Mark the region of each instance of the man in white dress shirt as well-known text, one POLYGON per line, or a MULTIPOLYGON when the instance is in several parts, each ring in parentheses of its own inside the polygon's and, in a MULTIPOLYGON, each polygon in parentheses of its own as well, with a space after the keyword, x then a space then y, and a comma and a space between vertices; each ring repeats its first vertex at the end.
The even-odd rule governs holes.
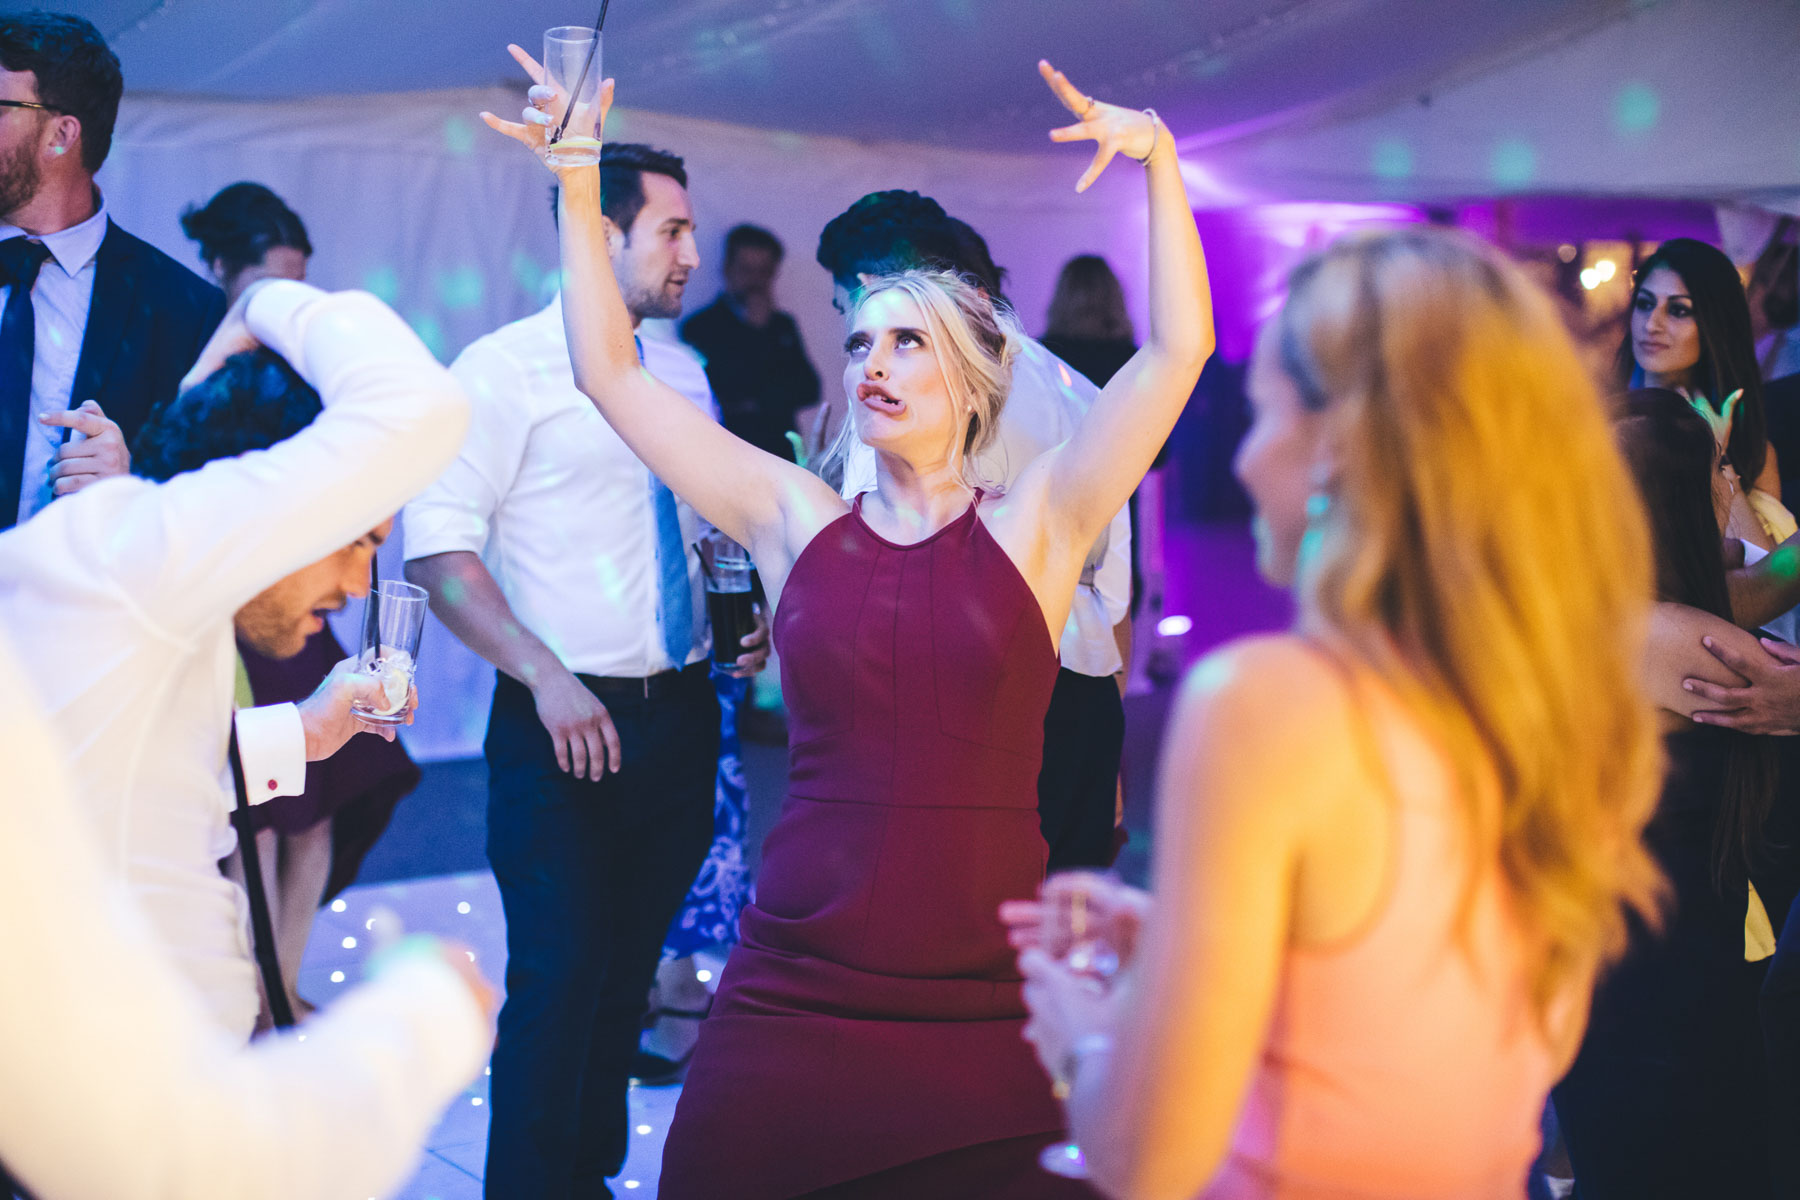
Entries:
MULTIPOLYGON (((1060 644, 1061 668, 1046 718, 1044 759, 1039 781, 1040 826, 1049 849, 1049 870, 1108 867, 1114 859, 1116 802, 1124 736, 1122 641, 1128 645, 1131 528, 1128 514, 1122 509, 1089 556, 1060 644)), ((825 227, 817 258, 833 276, 838 307, 845 312, 861 275, 921 266, 953 270, 971 277, 991 296, 999 297, 1002 277, 979 234, 916 192, 892 191, 868 194, 825 227)), ((1098 388, 1035 340, 1027 337, 1013 366, 1013 379, 992 446, 974 461, 972 472, 980 481, 1005 489, 1031 461, 1073 434, 1098 394, 1098 388)), ((847 498, 874 486, 875 453, 859 442, 851 443, 840 488, 847 498)))
POLYGON ((103 868, 90 824, 79 808, 57 735, 50 729, 6 638, 0 635, 0 759, 8 766, 0 788, 0 955, 9 979, 0 1001, 0 1195, 10 1195, 6 1171, 40 1198, 104 1197, 108 1200, 310 1200, 389 1194, 414 1167, 424 1138, 446 1106, 480 1069, 490 1043, 491 993, 458 948, 416 943, 377 966, 374 982, 353 988, 306 1027, 306 1038, 272 1037, 249 1047, 223 1036, 194 988, 176 970, 130 899, 103 868))
MULTIPOLYGON (((509 960, 491 1083, 491 1117, 485 1184, 489 1200, 561 1200, 612 1195, 605 1180, 623 1168, 628 1136, 626 1096, 644 1010, 665 933, 710 847, 720 713, 708 669, 709 646, 696 514, 645 468, 574 384, 559 298, 546 309, 474 342, 452 365, 473 403, 473 429, 455 465, 404 511, 408 578, 428 588, 443 623, 498 670, 485 748, 489 767, 488 852, 505 904, 509 960)), ((678 316, 688 275, 699 262, 682 160, 642 145, 608 143, 600 164, 610 255, 634 322, 678 316)), ((713 408, 703 367, 679 342, 646 334, 638 340, 645 368, 709 413, 713 408)), ((760 667, 763 647, 738 661, 746 674, 760 667)))
MULTIPOLYGON (((102 480, 0 536, 0 617, 70 753, 80 799, 95 821, 105 866, 127 885, 183 972, 199 988, 226 1033, 247 1040, 258 1012, 258 993, 245 929, 246 895, 218 870, 237 842, 229 819, 236 802, 227 763, 236 670, 235 634, 287 654, 322 624, 322 612, 366 590, 370 558, 398 508, 452 460, 467 427, 468 404, 456 382, 393 312, 367 293, 328 294, 294 281, 264 281, 244 293, 203 353, 193 378, 207 379, 232 356, 267 347, 318 392, 324 409, 309 427, 270 448, 212 462, 160 484, 128 477, 102 480)), ((251 800, 297 793, 304 785, 305 760, 329 753, 354 731, 339 703, 335 721, 310 727, 290 704, 240 713, 236 724, 251 800)))

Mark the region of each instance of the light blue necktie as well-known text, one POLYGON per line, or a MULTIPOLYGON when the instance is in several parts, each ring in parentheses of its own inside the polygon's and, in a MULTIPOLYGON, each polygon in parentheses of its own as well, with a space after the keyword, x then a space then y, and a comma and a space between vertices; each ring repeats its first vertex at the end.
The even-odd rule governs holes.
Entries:
MULTIPOLYGON (((657 554, 659 573, 660 610, 664 648, 677 670, 685 665, 693 643, 693 611, 685 545, 674 494, 652 471, 649 476, 657 530, 657 554)), ((640 364, 644 357, 642 341, 634 335, 640 364)))

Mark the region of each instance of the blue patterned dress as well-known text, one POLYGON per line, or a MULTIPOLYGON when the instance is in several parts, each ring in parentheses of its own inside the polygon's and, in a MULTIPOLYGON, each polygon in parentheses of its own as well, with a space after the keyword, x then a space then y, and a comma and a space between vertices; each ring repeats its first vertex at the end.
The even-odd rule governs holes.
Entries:
POLYGON ((680 959, 715 944, 734 945, 738 940, 738 916, 751 891, 744 841, 747 818, 747 793, 740 754, 737 714, 747 695, 748 681, 715 672, 712 678, 718 694, 722 726, 715 788, 714 839, 709 854, 666 936, 662 960, 680 959))

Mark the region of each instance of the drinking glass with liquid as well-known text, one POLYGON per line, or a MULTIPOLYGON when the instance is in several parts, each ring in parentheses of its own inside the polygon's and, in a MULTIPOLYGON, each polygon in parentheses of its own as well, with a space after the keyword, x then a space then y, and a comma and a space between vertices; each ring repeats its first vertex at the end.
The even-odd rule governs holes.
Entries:
POLYGON ((756 628, 756 619, 753 600, 752 565, 748 551, 715 528, 702 539, 700 548, 706 583, 708 614, 712 632, 712 661, 721 668, 735 668, 739 657, 746 652, 741 640, 756 628))

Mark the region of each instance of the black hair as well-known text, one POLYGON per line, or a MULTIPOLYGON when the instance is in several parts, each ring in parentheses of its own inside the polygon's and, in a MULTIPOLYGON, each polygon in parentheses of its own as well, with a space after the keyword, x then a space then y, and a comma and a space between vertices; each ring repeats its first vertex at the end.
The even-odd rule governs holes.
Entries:
POLYGON ((822 231, 816 257, 837 283, 854 292, 861 274, 883 274, 912 268, 945 269, 969 277, 995 300, 1001 300, 1005 273, 995 264, 984 239, 969 225, 948 215, 939 203, 914 191, 892 190, 865 195, 844 212, 830 221, 822 231))
POLYGON ((1134 333, 1119 280, 1107 261, 1099 255, 1084 254, 1071 257, 1062 267, 1048 309, 1045 337, 1133 340, 1134 333))
MULTIPOLYGON (((688 178, 682 157, 643 144, 610 142, 603 145, 599 163, 602 213, 629 239, 632 227, 647 201, 641 178, 646 173, 665 175, 687 189, 688 178)), ((553 219, 558 217, 559 186, 551 185, 550 202, 553 219)))
POLYGON ((37 11, 0 17, 0 67, 17 72, 33 72, 40 102, 54 110, 79 120, 83 167, 91 174, 98 171, 109 153, 123 87, 121 63, 92 23, 78 16, 37 11))
POLYGON ((246 269, 260 264, 269 250, 278 247, 290 247, 309 257, 314 252, 302 220, 278 195, 262 184, 241 181, 224 187, 203 206, 189 206, 179 219, 186 235, 198 244, 201 259, 209 265, 222 261, 226 280, 246 269))
POLYGON ((751 224, 739 224, 727 232, 724 243, 724 262, 729 263, 733 255, 743 249, 760 249, 770 252, 778 264, 783 259, 785 252, 782 242, 770 230, 751 224))
MULTIPOLYGON (((1614 433, 1635 481, 1651 528, 1658 599, 1704 611, 1731 623, 1733 619, 1711 486, 1718 467, 1718 452, 1710 426, 1681 394, 1663 389, 1638 389, 1621 401, 1614 433)), ((1774 789, 1776 766, 1775 746, 1766 738, 1724 729, 1728 744, 1723 784, 1713 830, 1713 868, 1716 883, 1746 870, 1756 857, 1774 789)))
MULTIPOLYGON (((1700 344, 1700 356, 1693 370, 1693 386, 1702 392, 1715 410, 1721 411, 1732 391, 1743 390, 1727 451, 1732 465, 1745 487, 1753 487, 1761 474, 1767 454, 1767 429, 1760 372, 1752 336, 1748 300, 1736 267, 1720 249, 1695 239, 1677 238, 1664 242, 1642 263, 1633 279, 1633 305, 1647 277, 1659 267, 1667 267, 1681 278, 1692 307, 1700 344)), ((1616 361, 1619 386, 1631 387, 1637 369, 1629 323, 1616 361)))
POLYGON ((160 482, 213 461, 269 447, 306 428, 323 409, 318 394, 284 359, 265 347, 233 355, 215 372, 156 411, 142 429, 131 451, 133 473, 160 482))

